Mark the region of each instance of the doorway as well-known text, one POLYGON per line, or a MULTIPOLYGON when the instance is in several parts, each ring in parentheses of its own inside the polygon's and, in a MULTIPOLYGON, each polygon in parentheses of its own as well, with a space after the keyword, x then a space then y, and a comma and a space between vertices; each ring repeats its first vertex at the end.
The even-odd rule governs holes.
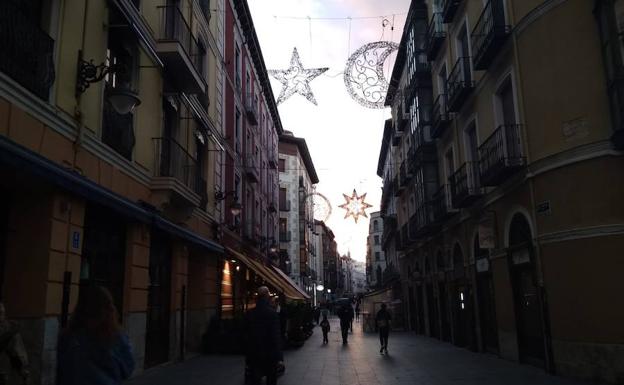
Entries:
POLYGON ((169 357, 170 321, 171 281, 171 263, 172 251, 170 241, 166 235, 152 228, 149 263, 149 279, 147 313, 145 354, 145 367, 148 368, 168 361, 169 357))
POLYGON ((5 272, 6 250, 6 241, 7 243, 9 228, 8 230, 9 218, 10 202, 10 198, 7 194, 0 190, 0 302, 2 302, 4 298, 4 289, 3 291, 4 283, 5 272))
POLYGON ((449 317, 448 316, 448 294, 446 289, 446 285, 445 281, 440 281, 438 284, 438 290, 439 294, 441 329, 441 338, 443 341, 450 342, 451 337, 449 317))
POLYGON ((429 282, 426 286, 427 290, 427 301, 429 320, 430 332, 430 336, 435 338, 439 338, 438 306, 437 300, 433 291, 433 284, 429 282))
POLYGON ((81 286, 96 285, 104 287, 110 291, 121 319, 123 315, 123 309, 126 242, 126 226, 123 219, 113 213, 108 209, 95 205, 88 205, 85 212, 83 254, 81 263, 80 282, 81 286))
POLYGON ((516 315, 520 361, 541 367, 545 367, 545 353, 544 334, 542 324, 541 298, 539 294, 539 289, 537 285, 532 244, 532 235, 530 227, 524 216, 518 213, 512 218, 509 237, 509 254, 511 270, 511 275, 516 315))
POLYGON ((487 249, 481 249, 478 234, 474 241, 474 253, 477 264, 477 276, 476 278, 478 307, 482 342, 484 350, 493 353, 498 353, 498 335, 495 306, 494 286, 487 249))

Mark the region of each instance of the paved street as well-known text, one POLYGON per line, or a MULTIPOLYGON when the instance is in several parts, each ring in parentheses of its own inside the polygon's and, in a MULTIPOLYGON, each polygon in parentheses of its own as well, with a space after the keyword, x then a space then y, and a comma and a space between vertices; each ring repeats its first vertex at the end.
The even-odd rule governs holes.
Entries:
MULTIPOLYGON (((279 381, 279 385, 405 385, 409 384, 442 385, 526 384, 537 385, 543 384, 580 385, 585 383, 547 375, 540 369, 503 360, 491 355, 479 354, 428 338, 408 333, 395 333, 390 336, 389 355, 380 355, 377 335, 365 334, 355 328, 346 347, 341 344, 338 321, 333 318, 330 342, 326 347, 321 344, 322 336, 318 328, 302 349, 286 351, 286 373, 279 381)), ((150 370, 128 383, 132 385, 167 385, 174 384, 197 385, 211 384, 228 385, 243 385, 243 358, 239 356, 202 356, 185 362, 150 370)))

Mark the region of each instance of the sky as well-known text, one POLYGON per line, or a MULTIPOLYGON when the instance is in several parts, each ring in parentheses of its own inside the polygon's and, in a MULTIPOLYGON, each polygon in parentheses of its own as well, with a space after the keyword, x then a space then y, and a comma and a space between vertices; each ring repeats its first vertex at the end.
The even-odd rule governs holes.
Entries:
MULTIPOLYGON (((342 194, 351 195, 354 188, 359 195, 366 193, 366 202, 373 206, 367 212, 379 211, 382 182, 376 173, 385 119, 390 117, 389 109, 372 109, 364 107, 355 102, 347 92, 342 74, 349 56, 363 45, 381 40, 399 43, 410 0, 248 0, 267 69, 285 70, 289 67, 292 51, 296 47, 304 68, 330 67, 327 71, 309 83, 318 105, 314 105, 303 96, 295 94, 278 106, 283 127, 297 136, 305 138, 319 178, 316 190, 331 202, 332 214, 326 222, 335 234, 339 252, 344 255, 349 251, 353 259, 365 261, 369 219, 361 217, 357 223, 351 217, 344 219, 346 211, 338 206, 346 202, 342 194), (388 25, 383 27, 384 17, 388 25)), ((386 60, 384 75, 389 79, 396 52, 386 60)), ((283 85, 271 76, 272 91, 277 99, 283 85)))

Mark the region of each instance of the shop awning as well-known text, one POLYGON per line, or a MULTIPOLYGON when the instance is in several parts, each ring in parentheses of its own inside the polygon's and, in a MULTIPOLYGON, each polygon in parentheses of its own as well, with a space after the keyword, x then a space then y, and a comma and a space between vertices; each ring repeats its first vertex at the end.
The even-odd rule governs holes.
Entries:
POLYGON ((222 246, 162 217, 155 211, 147 209, 132 201, 109 190, 81 175, 65 168, 23 147, 11 142, 0 135, 0 163, 21 170, 25 171, 42 178, 50 183, 84 198, 89 201, 96 203, 115 211, 124 216, 142 222, 152 224, 169 233, 205 248, 210 251, 223 254, 224 250, 222 246))
POLYGON ((274 266, 272 266, 272 267, 278 275, 279 275, 285 280, 293 287, 306 299, 311 299, 311 297, 304 291, 286 274, 281 270, 274 266))
POLYGON ((294 300, 302 300, 309 299, 309 296, 301 294, 294 282, 286 280, 272 268, 266 266, 261 262, 255 260, 247 256, 228 247, 225 248, 228 254, 237 259, 265 280, 268 284, 272 286, 282 294, 288 298, 294 300))

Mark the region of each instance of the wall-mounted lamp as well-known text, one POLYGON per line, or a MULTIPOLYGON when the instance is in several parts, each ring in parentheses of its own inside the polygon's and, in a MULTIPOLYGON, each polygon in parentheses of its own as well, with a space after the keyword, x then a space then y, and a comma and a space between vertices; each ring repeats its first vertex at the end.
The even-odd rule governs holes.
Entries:
MULTIPOLYGON (((95 65, 92 60, 88 61, 83 60, 82 51, 79 51, 78 66, 76 86, 76 95, 77 97, 86 91, 91 84, 101 81, 108 75, 124 73, 127 69, 123 64, 117 64, 107 65, 103 63, 95 65)), ((107 91, 107 98, 116 112, 122 115, 130 113, 136 106, 140 105, 141 101, 135 92, 124 86, 120 86, 107 91)))
POLYGON ((233 196, 234 200, 234 202, 230 207, 230 211, 233 216, 237 216, 241 214, 242 210, 242 206, 238 201, 237 191, 229 191, 225 192, 219 191, 215 191, 215 199, 216 201, 220 201, 224 200, 229 196, 233 196))

